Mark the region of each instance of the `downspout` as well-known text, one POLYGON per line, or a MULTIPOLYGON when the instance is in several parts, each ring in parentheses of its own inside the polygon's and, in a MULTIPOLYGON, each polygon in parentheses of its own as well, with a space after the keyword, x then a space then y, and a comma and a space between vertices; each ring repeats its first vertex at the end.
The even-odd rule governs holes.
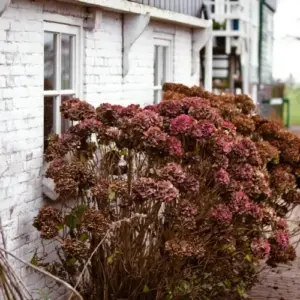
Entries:
POLYGON ((260 0, 259 11, 259 54, 259 60, 258 75, 259 85, 261 84, 262 80, 261 72, 262 70, 262 48, 263 30, 263 16, 264 16, 263 12, 264 4, 264 0, 260 0))
POLYGON ((9 5, 10 5, 11 1, 12 0, 0 0, 0 17, 1 17, 9 5))

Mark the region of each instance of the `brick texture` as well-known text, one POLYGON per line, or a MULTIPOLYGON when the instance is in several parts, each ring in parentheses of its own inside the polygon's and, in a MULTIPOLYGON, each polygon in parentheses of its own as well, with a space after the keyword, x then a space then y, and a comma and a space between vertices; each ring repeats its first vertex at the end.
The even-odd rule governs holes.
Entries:
MULTIPOLYGON (((57 17, 64 16, 69 23, 79 22, 83 23, 87 13, 86 8, 52 1, 41 1, 15 0, 0 19, 0 200, 0 216, 4 234, 6 248, 26 261, 30 261, 36 249, 43 250, 40 246, 38 233, 32 226, 32 221, 38 210, 44 203, 42 196, 43 136, 43 21, 50 15, 57 17)), ((102 21, 94 31, 83 30, 82 98, 95 105, 105 102, 126 105, 132 103, 137 103, 142 105, 151 104, 153 100, 153 64, 154 56, 153 39, 156 33, 163 33, 173 40, 173 81, 190 85, 199 83, 199 74, 191 77, 192 34, 190 28, 152 21, 131 49, 129 75, 122 77, 122 15, 111 12, 103 12, 102 21)), ((279 273, 268 271, 262 273, 261 282, 250 292, 253 300, 271 299, 292 300, 300 299, 299 272, 300 265, 298 260, 290 267, 282 267, 279 273)), ((65 290, 57 287, 55 283, 12 260, 16 269, 25 282, 28 288, 39 299, 42 293, 55 290, 52 299, 60 300, 65 290)), ((46 243, 47 253, 54 246, 46 243)), ((294 220, 299 215, 297 211, 294 220)))
MULTIPOLYGON (((71 24, 75 22, 83 22, 87 15, 87 8, 51 1, 14 0, 0 19, 0 146, 0 215, 7 249, 29 262, 36 250, 40 248, 38 232, 32 227, 32 221, 38 210, 44 203, 42 195, 43 137, 43 49, 44 40, 43 21, 50 15, 58 19, 62 16, 71 24)), ((103 12, 102 22, 94 31, 83 30, 82 98, 95 105, 105 102, 121 104, 137 103, 145 105, 153 102, 153 62, 154 58, 153 37, 156 32, 168 34, 173 40, 173 59, 174 81, 189 84, 198 84, 199 76, 191 79, 191 57, 192 37, 190 29, 152 21, 134 45, 130 54, 130 72, 124 79, 122 75, 122 15, 111 12, 103 12)), ((57 292, 52 298, 59 299, 62 292, 44 277, 29 270, 23 265, 12 260, 16 269, 23 279, 30 291, 40 291, 46 287, 57 292)))
POLYGON ((251 300, 300 300, 300 259, 298 259, 290 265, 283 265, 276 269, 267 269, 261 273, 259 282, 252 290, 249 294, 251 300))

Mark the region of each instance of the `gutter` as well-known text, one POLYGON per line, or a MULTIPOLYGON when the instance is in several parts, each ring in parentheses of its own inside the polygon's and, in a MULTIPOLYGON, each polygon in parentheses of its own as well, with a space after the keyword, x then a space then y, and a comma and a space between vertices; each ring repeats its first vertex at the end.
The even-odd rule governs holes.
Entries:
POLYGON ((72 3, 78 5, 82 5, 97 8, 97 7, 105 10, 128 14, 143 15, 149 14, 151 19, 159 20, 178 24, 192 28, 208 28, 212 26, 212 21, 186 15, 153 7, 152 6, 136 3, 125 0, 60 0, 58 1, 72 3))
POLYGON ((0 0, 0 17, 1 17, 11 2, 11 0, 0 0))
POLYGON ((259 51, 259 59, 258 76, 258 80, 260 85, 262 81, 261 70, 262 72, 262 47, 263 29, 263 16, 264 16, 263 12, 264 4, 264 0, 260 0, 259 9, 259 51))

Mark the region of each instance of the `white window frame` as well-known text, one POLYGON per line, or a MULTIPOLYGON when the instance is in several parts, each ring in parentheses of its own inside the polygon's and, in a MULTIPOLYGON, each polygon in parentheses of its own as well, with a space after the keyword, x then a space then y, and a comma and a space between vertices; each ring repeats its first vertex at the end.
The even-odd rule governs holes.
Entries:
POLYGON ((44 97, 54 97, 54 133, 61 135, 61 115, 60 111, 61 101, 62 96, 80 97, 81 93, 81 71, 82 51, 81 47, 82 43, 82 27, 78 26, 52 22, 53 21, 44 21, 44 33, 48 32, 55 33, 59 35, 64 34, 75 35, 75 40, 73 46, 74 51, 73 56, 71 59, 71 83, 72 89, 64 90, 61 89, 61 43, 58 43, 56 50, 56 63, 54 71, 55 76, 55 90, 44 90, 44 97))
MULTIPOLYGON (((171 81, 172 81, 173 75, 173 37, 169 35, 159 34, 155 34, 154 39, 154 44, 153 48, 155 54, 155 47, 158 46, 166 47, 166 57, 167 59, 165 67, 166 68, 165 72, 166 76, 166 82, 171 81)), ((153 80, 153 88, 154 92, 153 103, 157 104, 162 97, 162 84, 162 78, 158 78, 157 82, 161 82, 161 84, 155 85, 155 83, 153 80)), ((158 63, 158 71, 157 73, 159 77, 162 73, 161 71, 163 67, 163 63, 158 63)), ((154 67, 154 77, 155 75, 155 65, 154 67)), ((155 60, 155 55, 154 58, 155 60)))

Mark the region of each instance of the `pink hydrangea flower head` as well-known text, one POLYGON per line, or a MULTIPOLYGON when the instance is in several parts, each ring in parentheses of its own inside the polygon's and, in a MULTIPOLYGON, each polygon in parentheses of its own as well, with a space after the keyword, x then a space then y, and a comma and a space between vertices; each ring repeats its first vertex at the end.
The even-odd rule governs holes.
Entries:
POLYGON ((162 202, 170 203, 176 201, 177 198, 178 200, 179 195, 179 191, 175 188, 171 182, 166 180, 162 180, 157 182, 157 191, 155 195, 155 200, 162 202))
POLYGON ((191 134, 194 127, 195 121, 192 117, 191 117, 187 115, 183 114, 171 120, 170 128, 171 130, 171 134, 175 135, 186 134, 191 134))
POLYGON ((270 244, 265 238, 261 237, 257 238, 254 238, 251 243, 251 248, 253 255, 259 259, 265 259, 269 255, 271 248, 270 244))
POLYGON ((137 113, 131 120, 131 125, 134 130, 134 131, 142 133, 142 132, 146 131, 151 127, 162 127, 162 118, 158 114, 153 111, 149 110, 144 110, 142 111, 137 113))
POLYGON ((222 125, 222 127, 226 130, 232 131, 236 131, 236 128, 234 124, 228 121, 224 121, 222 125))
POLYGON ((232 197, 230 205, 232 211, 238 214, 243 214, 251 212, 252 204, 249 199, 249 198, 245 193, 241 191, 237 191, 232 194, 232 197))
POLYGON ((221 169, 216 172, 215 179, 217 183, 224 185, 228 185, 230 182, 230 177, 229 173, 225 170, 221 168, 221 169))
POLYGON ((250 212, 249 212, 252 217, 256 220, 258 221, 262 221, 263 217, 264 217, 262 208, 257 204, 256 203, 252 203, 251 206, 250 212))
POLYGON ((221 136, 217 136, 214 140, 214 147, 216 150, 218 152, 222 154, 227 154, 231 152, 232 148, 232 142, 230 138, 227 136, 223 135, 221 136))
POLYGON ((122 107, 118 105, 114 105, 107 103, 103 103, 96 109, 97 117, 97 119, 106 125, 112 126, 116 125, 121 113, 122 107))
POLYGON ((229 207, 223 204, 219 204, 212 210, 211 215, 217 222, 223 225, 227 225, 231 224, 232 220, 232 213, 229 207))
POLYGON ((144 106, 144 110, 149 110, 154 112, 159 113, 159 109, 158 109, 157 105, 149 105, 145 107, 144 106))
POLYGON ((174 162, 173 162, 166 164, 162 169, 158 170, 158 175, 159 173, 160 178, 166 179, 170 181, 175 185, 184 183, 186 179, 186 174, 182 168, 181 165, 174 162))
POLYGON ((210 107, 208 104, 204 103, 198 103, 198 104, 191 106, 188 112, 189 114, 197 120, 205 120, 211 122, 216 125, 219 125, 223 123, 223 120, 221 116, 220 117, 220 112, 215 108, 210 107))
POLYGON ((192 217, 197 215, 198 213, 198 209, 196 205, 192 203, 183 203, 185 204, 181 205, 181 210, 180 212, 182 216, 187 217, 192 217))
POLYGON ((122 107, 122 109, 120 111, 120 116, 122 117, 126 117, 130 118, 134 117, 137 113, 141 112, 142 110, 139 105, 136 105, 132 104, 126 107, 122 107))
POLYGON ((277 230, 275 233, 275 240, 279 247, 283 249, 286 249, 289 245, 289 235, 288 231, 284 230, 277 230))
POLYGON ((157 105, 160 115, 169 117, 173 118, 178 116, 184 113, 183 106, 181 102, 182 101, 174 100, 172 100, 168 101, 164 101, 157 105))
POLYGON ((79 136, 83 136, 82 137, 91 135, 92 133, 96 133, 100 130, 102 130, 103 126, 102 122, 98 121, 95 119, 86 119, 71 127, 70 132, 79 136))
POLYGON ((64 118, 76 121, 93 118, 96 116, 96 111, 94 107, 88 103, 84 101, 80 101, 79 99, 68 99, 70 100, 63 101, 61 105, 60 110, 64 118))
POLYGON ((196 107, 201 106, 201 107, 206 106, 206 107, 210 106, 210 101, 207 99, 206 99, 199 97, 188 97, 181 100, 181 101, 187 111, 192 107, 196 107))
POLYGON ((179 197, 179 193, 177 189, 173 185, 170 181, 165 180, 157 181, 151 178, 141 178, 133 184, 132 193, 133 191, 133 197, 135 201, 146 201, 153 200, 163 202, 167 202, 167 203, 175 201, 179 197))
POLYGON ((287 229, 288 225, 286 220, 282 218, 279 218, 276 222, 276 226, 281 229, 287 229))
POLYGON ((146 144, 152 148, 160 148, 158 149, 165 148, 165 147, 167 140, 168 137, 166 133, 162 132, 160 128, 156 127, 151 127, 145 132, 144 133, 144 138, 143 138, 146 144))
POLYGON ((250 164, 244 163, 246 164, 241 164, 233 165, 231 168, 231 174, 237 179, 242 180, 246 180, 248 181, 252 179, 254 172, 253 168, 250 164))
POLYGON ((182 157, 184 153, 183 150, 182 146, 181 141, 174 137, 168 137, 167 142, 167 148, 169 152, 170 155, 174 157, 182 157))
POLYGON ((209 122, 203 121, 204 122, 199 122, 196 124, 195 125, 192 134, 197 140, 201 140, 206 139, 213 135, 216 130, 216 128, 213 124, 209 122))
POLYGON ((232 151, 233 155, 239 157, 237 158, 242 158, 244 159, 248 157, 249 157, 250 153, 249 149, 244 145, 243 141, 238 141, 234 143, 232 147, 232 151))

